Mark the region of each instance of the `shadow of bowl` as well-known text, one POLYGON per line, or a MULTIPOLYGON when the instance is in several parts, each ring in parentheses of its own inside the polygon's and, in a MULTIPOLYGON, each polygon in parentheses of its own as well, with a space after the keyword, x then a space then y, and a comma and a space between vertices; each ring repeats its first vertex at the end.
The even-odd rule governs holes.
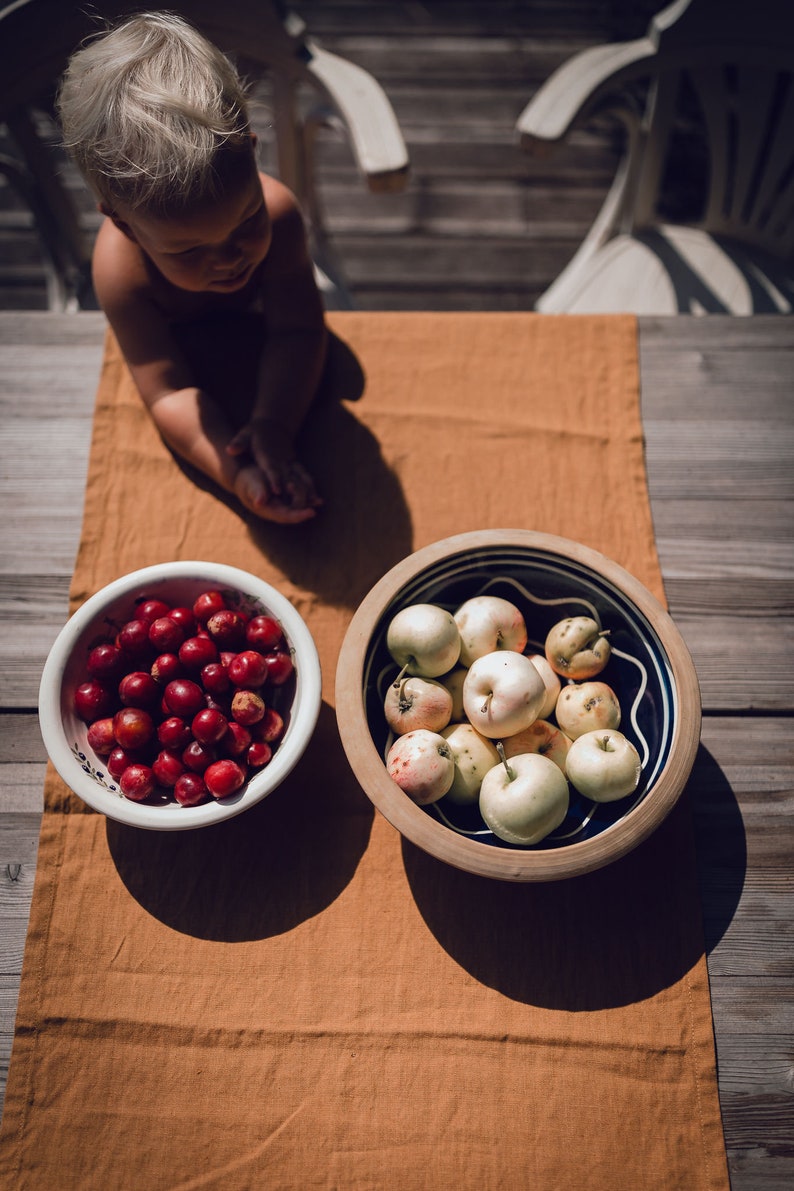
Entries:
POLYGON ((332 709, 323 704, 315 733, 305 755, 288 779, 267 799, 236 818, 192 832, 164 833, 142 830, 107 820, 108 848, 125 887, 148 913, 178 932, 207 940, 238 942, 281 935, 330 906, 349 883, 368 844, 373 815, 372 808, 352 778, 339 745, 332 709))
POLYGON ((608 1009, 641 1001, 678 982, 705 953, 696 871, 714 873, 716 854, 722 857, 719 903, 706 912, 708 947, 716 945, 736 910, 743 882, 746 856, 740 814, 733 794, 710 756, 701 748, 687 788, 677 806, 651 838, 612 865, 564 882, 526 884, 486 879, 451 867, 403 839, 403 856, 407 877, 420 914, 442 947, 470 976, 516 1001, 544 1008, 576 1012, 608 1009), (722 825, 717 841, 696 857, 692 807, 702 843, 703 791, 720 796, 722 825))

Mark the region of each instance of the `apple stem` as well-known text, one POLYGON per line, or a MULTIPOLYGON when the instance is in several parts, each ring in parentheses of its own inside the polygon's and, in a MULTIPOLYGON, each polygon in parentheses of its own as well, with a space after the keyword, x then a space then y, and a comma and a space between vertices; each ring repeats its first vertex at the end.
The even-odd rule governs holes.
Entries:
POLYGON ((405 664, 396 677, 392 685, 396 688, 399 687, 411 664, 415 660, 412 656, 406 664, 405 664))
POLYGON ((484 715, 488 713, 492 695, 490 692, 486 697, 480 712, 484 715))
POLYGON ((611 746, 611 739, 609 735, 605 734, 601 739, 600 737, 599 746, 603 751, 607 752, 612 751, 611 746))
POLYGON ((496 744, 496 749, 505 768, 509 781, 513 781, 516 775, 514 770, 511 769, 508 763, 505 753, 503 745, 500 740, 496 744))

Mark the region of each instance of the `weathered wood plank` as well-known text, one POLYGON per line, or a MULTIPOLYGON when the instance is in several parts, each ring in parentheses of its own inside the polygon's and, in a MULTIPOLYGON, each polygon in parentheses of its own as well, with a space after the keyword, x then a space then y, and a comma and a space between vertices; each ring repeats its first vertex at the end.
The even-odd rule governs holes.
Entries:
MULTIPOLYGON (((788 421, 791 324, 782 320, 642 320, 643 406, 648 413, 649 483, 670 607, 694 654, 704 690, 703 746, 691 784, 726 1134, 735 1191, 760 1191, 784 1184, 791 1172, 791 1135, 787 1124, 792 1050, 792 995, 794 921, 789 839, 794 796, 791 681, 774 653, 790 654, 792 642, 791 498, 780 493, 789 438, 754 426, 748 405, 759 421, 788 421), (715 472, 733 466, 738 478, 723 500, 703 491, 703 477, 682 469, 681 489, 670 494, 659 471, 676 450, 669 428, 678 422, 691 446, 709 425, 723 428, 702 450, 712 452, 715 472), (731 360, 750 348, 755 327, 760 339, 758 387, 748 401, 743 367, 731 368, 731 360), (763 468, 778 457, 778 481, 768 495, 759 493, 742 454, 749 426, 751 464, 763 468), (670 378, 659 344, 680 343, 681 376, 670 378), (786 715, 735 715, 736 709, 771 705, 786 715)), ((0 975, 0 1009, 9 997, 8 1017, 0 1011, 0 1078, 2 1082, 12 1032, 14 995, 23 949, 38 834, 44 757, 31 701, 29 714, 0 717, 0 830, 0 975)), ((65 556, 36 580, 19 539, 15 541, 15 565, 0 575, 1 621, 34 637, 34 623, 42 621, 56 630, 65 617, 70 564, 65 556)), ((22 418, 33 438, 38 426, 48 431, 46 396, 51 365, 45 361, 22 418)), ((101 315, 94 326, 96 361, 90 385, 74 385, 87 442, 101 343, 101 315)), ((23 683, 29 699, 35 691, 40 656, 27 667, 23 683)), ((65 521, 63 532, 76 548, 80 520, 76 512, 65 521)), ((0 315, 0 372, 10 323, 0 315)), ((25 343, 38 340, 38 325, 17 328, 25 343)), ((42 317, 57 337, 65 322, 42 317)), ((79 338, 87 327, 82 315, 72 324, 79 338)), ((68 334, 59 358, 69 359, 68 334)), ((86 377, 90 364, 87 356, 79 367, 86 377)))

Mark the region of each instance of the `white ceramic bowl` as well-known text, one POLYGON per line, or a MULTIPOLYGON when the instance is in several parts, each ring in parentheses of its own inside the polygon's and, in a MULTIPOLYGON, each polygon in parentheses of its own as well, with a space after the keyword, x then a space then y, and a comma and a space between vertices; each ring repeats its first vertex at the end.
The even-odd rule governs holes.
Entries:
POLYGON ((284 781, 304 753, 316 726, 321 704, 321 674, 316 645, 304 621, 291 602, 269 584, 249 573, 226 565, 201 561, 182 561, 147 567, 119 578, 86 600, 69 619, 52 646, 42 674, 39 696, 39 723, 47 752, 63 781, 90 807, 121 823, 154 830, 184 830, 217 823, 239 814, 262 800, 284 781), (125 798, 87 742, 87 725, 76 715, 73 706, 75 688, 84 680, 88 649, 111 628, 131 618, 135 606, 142 597, 159 596, 172 606, 191 605, 200 592, 217 588, 227 594, 229 606, 251 613, 268 612, 280 622, 295 665, 294 694, 285 719, 286 729, 268 765, 254 774, 234 796, 193 807, 182 807, 172 798, 140 803, 125 798))
POLYGON ((668 613, 648 590, 620 566, 600 553, 563 538, 520 530, 492 530, 459 535, 428 546, 399 563, 373 587, 353 617, 340 654, 336 682, 337 719, 343 746, 360 784, 374 805, 405 837, 430 854, 465 871, 510 881, 546 881, 570 877, 604 866, 634 848, 657 828, 678 800, 693 765, 700 738, 701 708, 697 677, 688 650, 668 613), (613 656, 599 678, 614 687, 623 712, 620 730, 637 746, 644 770, 636 793, 616 802, 597 805, 571 791, 571 808, 563 825, 538 845, 523 848, 502 842, 488 830, 476 807, 457 807, 445 799, 426 807, 417 806, 389 777, 384 762, 391 739, 383 714, 383 695, 398 671, 385 646, 386 628, 397 611, 411 603, 436 603, 453 611, 464 599, 487 592, 512 600, 525 613, 532 652, 540 652, 551 624, 569 615, 594 615, 609 632, 613 656))

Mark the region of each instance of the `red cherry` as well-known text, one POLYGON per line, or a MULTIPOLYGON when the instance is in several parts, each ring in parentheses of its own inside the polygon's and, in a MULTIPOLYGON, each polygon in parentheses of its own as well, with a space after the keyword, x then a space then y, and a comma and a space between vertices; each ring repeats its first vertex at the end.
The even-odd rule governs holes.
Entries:
POLYGON ((280 713, 271 707, 267 707, 263 717, 254 727, 253 734, 256 740, 272 744, 280 739, 284 730, 284 720, 280 713))
POLYGON ((74 697, 74 704, 77 715, 86 723, 90 723, 95 720, 112 714, 118 704, 116 695, 110 687, 96 679, 91 679, 77 686, 74 697))
POLYGON ((115 780, 119 780, 125 769, 136 762, 136 757, 134 753, 119 746, 118 746, 111 751, 106 762, 108 771, 115 780))
POLYGON ((209 793, 203 778, 198 774, 190 772, 185 772, 178 778, 173 789, 174 796, 177 802, 186 807, 196 806, 208 800, 209 793))
POLYGON ((152 768, 146 765, 138 764, 132 764, 125 769, 119 780, 120 788, 125 797, 137 802, 143 801, 153 793, 156 783, 152 768))
POLYGON ((268 674, 266 660, 260 653, 254 650, 244 650, 236 655, 229 663, 228 672, 230 679, 235 686, 249 688, 262 686, 268 674))
POLYGON ((196 629, 196 619, 191 608, 182 606, 178 606, 173 608, 168 612, 168 616, 183 629, 185 637, 192 635, 196 629))
POLYGON ((200 671, 201 682, 205 690, 213 695, 222 695, 229 691, 231 684, 226 667, 219 661, 207 664, 200 671))
POLYGON ((136 618, 144 621, 150 625, 157 619, 167 616, 170 610, 170 606, 165 602, 158 598, 148 598, 139 603, 136 608, 136 618))
POLYGON ((226 606, 225 600, 221 592, 217 591, 208 591, 199 595, 195 601, 192 608, 193 613, 197 621, 201 624, 206 624, 210 617, 215 613, 224 609, 226 606))
POLYGON ((122 748, 136 750, 145 747, 153 738, 155 733, 153 720, 149 712, 143 709, 130 707, 124 707, 114 715, 113 731, 117 742, 122 748))
POLYGON ((268 681, 275 685, 282 685, 289 679, 293 672, 294 668, 291 655, 283 650, 269 652, 264 659, 266 666, 268 681))
POLYGON ((272 759, 272 750, 270 745, 265 741, 255 741, 250 745, 246 756, 247 764, 252 768, 256 769, 263 768, 272 759))
POLYGON ((230 757, 241 757, 247 752, 252 740, 251 732, 247 728, 232 719, 227 725, 227 730, 221 742, 222 749, 230 757))
POLYGON ((160 688, 150 673, 143 671, 132 671, 123 678, 119 685, 119 698, 124 706, 150 709, 158 704, 161 694, 160 688))
POLYGON ((189 744, 192 737, 190 726, 185 720, 177 716, 169 716, 158 725, 157 732, 157 737, 160 744, 167 749, 179 750, 183 749, 189 744))
POLYGON ((194 737, 200 744, 211 745, 219 743, 223 738, 227 730, 228 722, 225 716, 215 709, 205 708, 194 717, 191 724, 191 729, 194 737))
POLYGON ((124 624, 117 635, 116 644, 121 651, 129 658, 136 659, 149 654, 151 649, 148 635, 149 625, 142 619, 133 619, 124 624))
POLYGON ((169 616, 161 616, 150 623, 149 630, 149 642, 158 653, 176 653, 185 639, 184 629, 180 626, 169 616))
POLYGON ((87 662, 87 669, 89 677, 100 679, 120 679, 123 669, 124 659, 120 650, 113 644, 108 642, 97 645, 89 652, 87 662))
POLYGON ((182 752, 181 758, 184 765, 193 772, 203 774, 209 765, 215 761, 217 754, 211 746, 203 744, 196 740, 192 740, 182 752))
POLYGON ((283 634, 280 624, 275 618, 267 615, 261 615, 251 618, 246 627, 246 640, 249 646, 262 652, 266 652, 274 648, 282 642, 283 634))
POLYGON ((205 696, 201 687, 190 679, 182 678, 177 678, 168 683, 164 692, 165 703, 172 714, 191 718, 205 706, 205 696))
POLYGON ((108 757, 116 746, 116 742, 113 727, 113 717, 105 717, 94 721, 89 727, 87 733, 87 742, 90 748, 99 756, 108 757))
POLYGON ((218 660, 218 650, 216 645, 209 636, 193 636, 185 640, 179 648, 179 659, 186 668, 196 672, 205 666, 218 660))
POLYGON ((174 787, 179 777, 186 772, 186 768, 179 754, 173 750, 163 749, 157 756, 153 762, 152 769, 156 780, 159 785, 170 789, 174 787))
POLYGON ((245 772, 240 765, 229 759, 222 759, 211 764, 204 773, 204 780, 211 795, 218 799, 228 797, 239 789, 245 781, 245 772))

